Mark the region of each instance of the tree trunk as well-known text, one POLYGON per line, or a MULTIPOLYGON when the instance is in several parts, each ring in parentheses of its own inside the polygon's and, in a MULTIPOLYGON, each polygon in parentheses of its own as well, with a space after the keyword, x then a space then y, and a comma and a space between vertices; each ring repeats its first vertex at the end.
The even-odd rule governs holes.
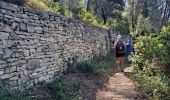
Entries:
POLYGON ((134 32, 135 25, 134 20, 134 0, 132 0, 132 5, 131 3, 132 8, 132 12, 131 10, 132 16, 132 31, 134 32))
POLYGON ((165 22, 166 13, 168 5, 167 2, 168 4, 168 0, 166 0, 165 8, 163 14, 163 16, 161 24, 161 28, 162 28, 165 22))
POLYGON ((103 24, 105 25, 107 22, 107 18, 103 18, 104 22, 103 24))
POLYGON ((88 0, 87 3, 86 10, 87 12, 90 11, 91 4, 91 0, 88 0))

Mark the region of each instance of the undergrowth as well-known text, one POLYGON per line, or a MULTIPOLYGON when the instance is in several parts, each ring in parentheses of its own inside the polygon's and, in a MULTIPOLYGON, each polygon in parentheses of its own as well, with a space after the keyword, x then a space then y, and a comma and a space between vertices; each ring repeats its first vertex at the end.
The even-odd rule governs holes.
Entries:
POLYGON ((34 97, 30 96, 28 92, 27 91, 23 91, 16 89, 12 89, 6 85, 8 84, 2 80, 0 80, 0 100, 36 100, 36 97, 34 97))
POLYGON ((170 47, 169 45, 170 41, 169 42, 170 30, 170 26, 166 27, 164 27, 160 34, 154 34, 146 36, 142 36, 137 39, 137 41, 135 51, 135 55, 133 55, 133 61, 132 65, 134 70, 134 74, 132 75, 132 79, 138 82, 138 88, 143 95, 150 98, 148 99, 150 100, 170 100, 170 81, 169 72, 167 74, 167 71, 169 71, 169 66, 170 60, 169 61, 170 55, 170 53, 168 48, 170 47))
POLYGON ((80 84, 78 80, 75 84, 75 88, 74 93, 68 93, 70 87, 68 87, 64 81, 64 78, 62 76, 58 76, 53 80, 54 81, 49 84, 51 92, 52 92, 53 99, 58 100, 82 100, 82 97, 80 95, 80 84))
POLYGON ((77 62, 76 60, 70 61, 72 62, 68 61, 67 64, 68 67, 67 72, 76 72, 77 70, 81 72, 86 74, 99 75, 104 72, 105 72, 105 70, 109 69, 111 70, 113 68, 114 64, 114 60, 111 54, 106 54, 108 55, 94 55, 93 59, 90 61, 85 61, 77 62))

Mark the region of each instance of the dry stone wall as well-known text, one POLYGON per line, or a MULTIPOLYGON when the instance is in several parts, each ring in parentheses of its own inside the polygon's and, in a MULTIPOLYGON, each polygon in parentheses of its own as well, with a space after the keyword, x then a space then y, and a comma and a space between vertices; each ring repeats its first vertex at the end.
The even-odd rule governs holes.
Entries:
POLYGON ((26 7, 21 7, 3 2, 0 2, 0 79, 9 79, 9 85, 12 85, 13 87, 24 86, 31 86, 35 83, 42 81, 51 81, 54 75, 61 72, 67 68, 66 63, 67 59, 77 58, 78 61, 87 60, 91 59, 94 53, 101 53, 106 54, 110 45, 109 40, 108 34, 108 30, 102 29, 91 25, 91 24, 81 21, 77 20, 53 13, 54 12, 37 11, 33 9, 26 7))

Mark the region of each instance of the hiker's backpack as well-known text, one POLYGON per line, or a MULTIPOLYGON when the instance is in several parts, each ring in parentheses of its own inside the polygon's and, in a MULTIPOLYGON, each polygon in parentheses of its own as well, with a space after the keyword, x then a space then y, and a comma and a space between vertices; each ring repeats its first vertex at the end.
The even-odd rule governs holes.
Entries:
POLYGON ((118 42, 117 40, 116 49, 116 53, 121 54, 125 53, 125 46, 123 41, 119 40, 118 42))

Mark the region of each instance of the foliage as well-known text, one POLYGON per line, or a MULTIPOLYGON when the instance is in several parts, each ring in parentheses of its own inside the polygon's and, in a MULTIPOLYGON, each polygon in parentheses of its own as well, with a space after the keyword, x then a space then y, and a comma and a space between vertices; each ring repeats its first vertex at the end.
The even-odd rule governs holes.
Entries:
MULTIPOLYGON (((162 10, 164 9, 166 4, 166 0, 128 0, 128 3, 126 11, 128 14, 129 21, 131 30, 131 33, 135 34, 137 30, 138 32, 139 32, 143 30, 143 31, 147 31, 153 28, 154 28, 154 31, 159 33, 159 32, 161 29, 161 24, 163 20, 162 17, 166 12, 162 10), (144 30, 143 29, 143 28, 140 29, 139 26, 140 26, 144 27, 145 26, 149 29, 144 30), (142 23, 144 23, 142 22, 147 23, 143 25, 142 23), (136 28, 137 28, 139 29, 136 30, 136 28), (148 26, 149 24, 149 27, 147 27, 148 26), (150 24, 151 22, 151 26, 150 24), (150 21, 147 21, 148 20, 150 21)), ((169 13, 165 14, 168 15, 168 14, 169 13)))
POLYGON ((8 81, 6 80, 0 80, 0 98, 3 100, 36 100, 36 98, 35 97, 31 97, 26 91, 16 90, 18 89, 12 89, 9 87, 8 86, 6 82, 8 81))
POLYGON ((83 73, 87 74, 98 75, 105 71, 107 69, 108 69, 112 68, 114 64, 114 60, 111 54, 104 55, 100 55, 100 53, 98 56, 96 53, 91 61, 85 61, 77 62, 76 60, 70 61, 67 62, 67 67, 68 65, 67 72, 75 72, 77 70, 83 73))
POLYGON ((11 90, 6 88, 2 88, 1 86, 0 91, 0 98, 4 100, 32 100, 36 99, 28 95, 28 93, 26 92, 21 91, 17 90, 11 90))
POLYGON ((98 26, 105 28, 106 27, 107 29, 107 27, 102 25, 102 21, 99 21, 99 18, 96 17, 94 13, 94 11, 90 10, 92 11, 86 11, 86 8, 85 7, 81 5, 72 7, 67 6, 66 4, 62 4, 58 1, 54 2, 46 0, 43 0, 43 1, 50 11, 54 11, 55 12, 69 17, 73 17, 77 19, 79 19, 90 22, 95 25, 98 26))
POLYGON ((50 11, 48 10, 50 10, 48 6, 41 0, 25 0, 26 4, 27 5, 35 9, 42 10, 50 11))
POLYGON ((99 15, 100 15, 101 19, 102 18, 104 26, 106 24, 109 17, 115 18, 118 13, 124 9, 124 0, 98 0, 97 2, 96 0, 95 10, 96 8, 95 13, 99 15))
POLYGON ((170 64, 170 50, 169 52, 170 44, 170 22, 169 25, 167 27, 163 27, 163 28, 160 34, 160 39, 163 45, 163 47, 161 51, 161 54, 162 58, 163 60, 164 58, 163 63, 168 64, 170 64))
POLYGON ((138 16, 138 21, 136 27, 136 33, 143 33, 141 32, 151 33, 154 29, 153 25, 152 24, 152 23, 149 18, 145 18, 141 15, 138 16))
POLYGON ((154 100, 169 100, 170 98, 169 92, 170 92, 169 82, 170 80, 169 78, 165 77, 165 75, 162 75, 150 76, 146 74, 140 73, 137 74, 132 78, 137 81, 139 85, 139 87, 138 87, 141 93, 148 97, 152 97, 149 99, 154 100))
POLYGON ((78 85, 76 86, 76 88, 77 86, 76 91, 73 95, 68 94, 67 92, 69 88, 66 84, 65 85, 64 78, 61 76, 57 76, 53 81, 53 82, 49 84, 51 88, 52 94, 54 99, 59 100, 81 100, 80 93, 80 87, 79 89, 80 85, 79 82, 74 84, 78 85))
POLYGON ((95 65, 92 64, 92 63, 85 61, 81 62, 78 62, 77 64, 77 68, 80 72, 87 73, 93 73, 94 69, 95 69, 95 65))
MULTIPOLYGON (((133 63, 132 65, 134 69, 134 73, 135 73, 133 77, 134 80, 138 81, 139 85, 139 88, 142 93, 149 96, 153 100, 166 100, 170 99, 170 94, 169 96, 170 88, 170 80, 165 72, 165 70, 164 68, 170 63, 169 58, 170 60, 170 53, 168 48, 169 48, 170 41, 169 36, 170 38, 170 26, 163 28, 160 34, 153 34, 146 36, 140 36, 137 40, 135 51, 135 53, 133 57, 133 63)), ((168 66, 167 67, 169 70, 168 66)))
POLYGON ((57 2, 50 2, 47 0, 43 0, 44 4, 49 8, 47 9, 51 9, 50 10, 55 12, 58 13, 61 8, 59 3, 57 2))
POLYGON ((60 100, 68 100, 67 95, 66 97, 66 93, 67 89, 63 80, 62 76, 59 76, 58 78, 57 76, 51 84, 52 90, 52 94, 55 99, 60 100))
MULTIPOLYGON (((129 24, 125 22, 124 23, 122 18, 122 21, 118 22, 116 22, 116 24, 111 27, 112 30, 116 30, 123 34, 129 34, 130 32, 129 28, 129 24)), ((125 21, 126 21, 126 20, 125 19, 125 21)))

